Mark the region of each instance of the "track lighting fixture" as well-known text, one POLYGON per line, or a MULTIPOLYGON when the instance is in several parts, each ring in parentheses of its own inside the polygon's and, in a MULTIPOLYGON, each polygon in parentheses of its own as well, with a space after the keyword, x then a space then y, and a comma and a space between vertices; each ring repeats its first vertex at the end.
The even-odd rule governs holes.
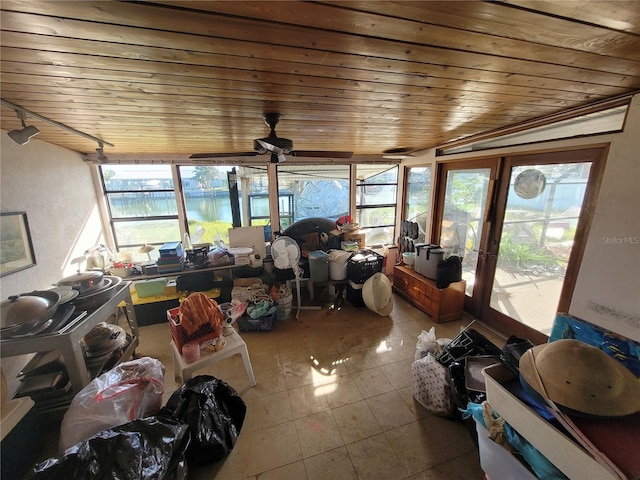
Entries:
POLYGON ((26 124, 26 113, 22 110, 16 110, 17 115, 21 122, 23 128, 19 130, 13 130, 8 133, 9 137, 17 143, 21 145, 24 145, 28 143, 32 137, 40 133, 36 127, 32 125, 28 126, 26 124))
POLYGON ((113 144, 94 136, 88 134, 69 126, 33 112, 3 99, 0 99, 0 104, 14 110, 22 122, 24 129, 10 131, 9 135, 13 140, 22 145, 27 144, 30 138, 39 133, 39 130, 34 126, 26 126, 25 121, 27 115, 38 119, 44 122, 72 133, 94 141, 98 143, 99 147, 96 151, 100 162, 104 162, 108 159, 104 154, 103 147, 105 144, 114 148, 113 144))
POLYGON ((96 149, 98 160, 101 164, 109 160, 108 159, 105 155, 103 146, 104 148, 103 142, 98 142, 99 147, 96 149))

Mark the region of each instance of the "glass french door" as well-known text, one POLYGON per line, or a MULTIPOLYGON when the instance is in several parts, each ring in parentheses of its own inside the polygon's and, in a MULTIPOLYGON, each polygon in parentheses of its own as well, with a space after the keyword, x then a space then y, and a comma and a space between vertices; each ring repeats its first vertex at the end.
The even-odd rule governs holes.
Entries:
POLYGON ((595 200, 604 162, 605 148, 592 149, 498 158, 477 163, 449 164, 442 166, 441 177, 443 190, 439 237, 442 246, 451 254, 463 255, 463 277, 467 282, 466 310, 497 329, 539 342, 545 341, 557 312, 568 310, 590 222, 590 216, 595 200))
POLYGON ((479 272, 482 268, 482 258, 480 254, 488 236, 490 198, 492 197, 498 165, 497 160, 484 160, 480 161, 445 164, 440 166, 439 175, 439 198, 438 217, 435 224, 440 230, 431 238, 438 238, 437 242, 445 251, 445 257, 456 255, 462 259, 462 277, 466 282, 466 292, 465 309, 475 314, 479 313, 481 293, 478 282, 479 272))

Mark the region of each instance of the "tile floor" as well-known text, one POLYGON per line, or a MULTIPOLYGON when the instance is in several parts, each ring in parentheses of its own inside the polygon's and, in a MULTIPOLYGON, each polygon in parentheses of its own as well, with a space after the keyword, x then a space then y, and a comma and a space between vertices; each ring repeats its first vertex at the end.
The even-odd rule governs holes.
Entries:
MULTIPOLYGON (((467 427, 461 422, 432 415, 413 399, 411 392, 411 370, 418 334, 436 325, 436 336, 452 338, 469 323, 468 319, 444 324, 434 324, 429 317, 394 294, 394 309, 389 317, 381 317, 365 308, 355 308, 348 304, 340 311, 318 310, 301 310, 298 322, 294 311, 289 319, 277 322, 271 332, 242 332, 242 336, 247 343, 257 383, 256 387, 250 387, 240 356, 235 356, 197 372, 213 375, 224 380, 237 390, 247 405, 247 416, 234 450, 223 460, 214 465, 193 470, 189 478, 225 480, 257 479, 264 480, 382 479, 386 480, 417 479, 442 480, 483 478, 476 447, 467 427)), ((164 323, 141 328, 138 355, 158 358, 166 366, 165 387, 165 402, 180 384, 174 380, 168 325, 164 323)), ((505 342, 476 324, 475 328, 500 345, 505 342)))

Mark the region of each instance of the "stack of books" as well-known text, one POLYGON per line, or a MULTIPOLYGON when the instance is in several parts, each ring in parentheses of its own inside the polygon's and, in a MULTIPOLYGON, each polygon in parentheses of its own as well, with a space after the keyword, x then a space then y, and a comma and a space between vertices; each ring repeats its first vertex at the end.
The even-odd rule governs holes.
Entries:
POLYGON ((184 267, 185 256, 183 247, 181 242, 169 242, 161 246, 159 250, 160 257, 157 259, 158 273, 165 273, 182 271, 184 267))

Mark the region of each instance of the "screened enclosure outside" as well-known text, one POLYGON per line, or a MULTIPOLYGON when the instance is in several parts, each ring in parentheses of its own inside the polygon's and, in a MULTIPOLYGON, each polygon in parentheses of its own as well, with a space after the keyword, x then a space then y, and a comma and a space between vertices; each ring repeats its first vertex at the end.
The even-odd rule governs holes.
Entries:
POLYGON ((589 177, 591 163, 577 163, 517 166, 512 167, 507 202, 490 302, 492 308, 545 333, 549 333, 552 320, 555 315, 569 259, 589 177))
POLYGON ((490 176, 491 172, 489 168, 469 169, 452 170, 447 172, 445 198, 444 203, 440 237, 438 242, 446 252, 445 256, 455 255, 462 258, 462 277, 466 282, 466 294, 472 296, 474 292, 478 255, 479 242, 482 237, 483 221, 483 214, 485 210, 490 176))
POLYGON ((431 186, 431 166, 425 167, 408 167, 406 175, 405 205, 404 214, 404 220, 416 222, 419 228, 417 243, 429 240, 426 234, 427 224, 431 210, 430 198, 431 186))
POLYGON ((284 230, 293 223, 304 219, 317 217, 335 220, 349 213, 349 188, 350 166, 346 165, 278 165, 277 171, 279 196, 280 229, 284 230))

